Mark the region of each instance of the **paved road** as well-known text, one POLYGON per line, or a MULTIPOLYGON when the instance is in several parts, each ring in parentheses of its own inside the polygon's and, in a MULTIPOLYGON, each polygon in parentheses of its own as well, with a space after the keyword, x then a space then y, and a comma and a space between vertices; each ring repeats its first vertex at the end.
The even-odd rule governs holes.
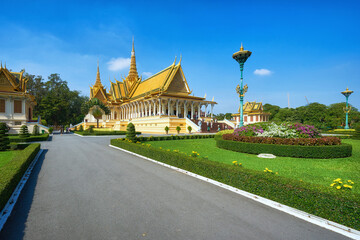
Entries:
POLYGON ((311 224, 228 191, 145 160, 111 148, 107 146, 111 137, 91 138, 83 138, 72 135, 55 135, 51 142, 42 143, 42 148, 47 150, 36 166, 16 205, 12 214, 0 235, 0 239, 77 239, 122 239, 126 240, 139 239, 171 240, 180 239, 223 239, 302 239, 347 239, 341 235, 311 224))

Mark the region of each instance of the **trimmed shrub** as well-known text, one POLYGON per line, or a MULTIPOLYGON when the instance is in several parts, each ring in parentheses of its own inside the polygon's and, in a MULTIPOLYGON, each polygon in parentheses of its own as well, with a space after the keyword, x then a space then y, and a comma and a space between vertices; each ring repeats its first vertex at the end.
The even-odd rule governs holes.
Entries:
POLYGON ((36 143, 35 144, 31 144, 23 150, 17 153, 15 157, 9 162, 5 165, 0 168, 1 173, 0 176, 0 210, 3 208, 13 192, 28 167, 40 149, 40 144, 36 143))
POLYGON ((94 132, 94 126, 92 124, 89 128, 89 132, 92 133, 94 132))
POLYGON ((167 125, 164 129, 166 133, 167 134, 168 134, 169 128, 167 125))
POLYGON ((48 131, 49 131, 49 134, 52 134, 53 132, 53 127, 50 127, 48 131))
POLYGON ((30 136, 29 132, 28 131, 28 127, 26 125, 22 125, 20 131, 19 137, 22 138, 26 138, 30 136))
POLYGON ((31 134, 35 135, 33 136, 40 135, 39 130, 38 124, 37 126, 36 124, 33 128, 33 133, 31 134))
POLYGON ((178 135, 180 133, 181 129, 180 125, 179 127, 178 125, 176 128, 178 135))
POLYGON ((116 146, 176 167, 204 176, 229 185, 261 196, 301 210, 345 225, 356 229, 360 229, 360 223, 357 218, 360 214, 360 199, 359 194, 348 192, 345 194, 335 191, 334 189, 316 185, 310 185, 306 183, 273 174, 267 174, 261 171, 257 171, 249 169, 236 167, 226 164, 205 159, 200 157, 194 158, 184 154, 163 150, 146 145, 130 143, 127 141, 112 139, 111 144, 116 146))
POLYGON ((84 125, 80 125, 79 130, 81 132, 83 132, 84 131, 83 126, 84 125))
POLYGON ((27 138, 22 138, 19 136, 13 136, 9 137, 10 142, 32 142, 43 141, 47 141, 49 136, 49 134, 44 134, 36 136, 31 136, 27 138))
POLYGON ((192 129, 191 125, 190 127, 189 125, 187 128, 189 132, 190 133, 191 133, 192 129))
POLYGON ((75 126, 74 129, 74 131, 77 131, 77 126, 75 126))
POLYGON ((218 137, 215 138, 217 147, 233 151, 253 154, 268 153, 273 154, 277 156, 281 156, 303 158, 318 158, 322 159, 329 158, 337 158, 350 157, 352 154, 352 145, 348 144, 335 145, 321 146, 312 146, 290 145, 265 144, 261 143, 254 143, 225 140, 218 137))
POLYGON ((8 128, 6 124, 7 123, 0 122, 0 151, 4 151, 10 148, 9 147, 10 142, 7 134, 8 130, 8 128))
POLYGON ((134 124, 130 123, 127 126, 126 138, 133 141, 136 139, 136 133, 134 124))
POLYGON ((359 126, 356 130, 355 134, 353 135, 353 139, 355 139, 360 140, 360 128, 359 126))

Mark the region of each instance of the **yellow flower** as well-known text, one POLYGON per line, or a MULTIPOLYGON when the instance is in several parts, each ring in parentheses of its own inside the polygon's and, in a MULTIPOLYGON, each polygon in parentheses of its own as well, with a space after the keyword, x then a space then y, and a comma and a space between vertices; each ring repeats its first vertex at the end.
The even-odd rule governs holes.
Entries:
POLYGON ((344 182, 341 181, 337 181, 341 184, 344 182))
POLYGON ((231 162, 234 164, 238 162, 236 161, 231 162))
POLYGON ((239 163, 240 167, 242 164, 243 163, 239 163))
POLYGON ((342 180, 339 178, 338 178, 334 180, 335 182, 340 181, 342 180))
POLYGON ((331 186, 332 187, 337 183, 333 183, 329 185, 331 186))
POLYGON ((343 186, 347 188, 349 185, 345 184, 343 186))
POLYGON ((336 189, 341 189, 341 186, 337 186, 336 189))
POLYGON ((162 147, 159 147, 159 149, 162 149, 162 147))
POLYGON ((265 169, 264 172, 267 172, 265 169))
POLYGON ((350 183, 353 181, 349 180, 346 182, 350 183))
POLYGON ((350 185, 348 185, 348 188, 352 189, 352 186, 350 185))
POLYGON ((278 174, 278 172, 274 173, 277 174, 278 174))

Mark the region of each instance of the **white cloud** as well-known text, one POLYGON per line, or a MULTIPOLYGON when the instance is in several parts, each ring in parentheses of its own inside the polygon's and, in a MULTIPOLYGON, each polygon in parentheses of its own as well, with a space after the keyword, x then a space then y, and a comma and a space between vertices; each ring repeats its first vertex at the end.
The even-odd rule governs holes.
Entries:
POLYGON ((255 75, 263 76, 267 76, 272 74, 273 72, 267 69, 256 69, 254 72, 255 75))
POLYGON ((143 72, 142 75, 146 78, 147 78, 153 75, 153 73, 149 72, 143 72))
POLYGON ((120 57, 118 58, 112 58, 107 64, 109 65, 108 68, 111 71, 116 71, 128 68, 130 67, 130 58, 124 58, 120 57))

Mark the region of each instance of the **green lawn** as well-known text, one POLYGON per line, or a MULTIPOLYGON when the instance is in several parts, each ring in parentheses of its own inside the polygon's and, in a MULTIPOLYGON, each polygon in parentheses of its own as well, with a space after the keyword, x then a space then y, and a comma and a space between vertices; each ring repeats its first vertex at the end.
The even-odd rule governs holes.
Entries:
POLYGON ((237 161, 243 164, 243 168, 247 168, 262 171, 267 167, 282 176, 306 182, 328 186, 332 183, 334 179, 339 178, 346 180, 351 180, 356 183, 352 186, 355 193, 360 193, 360 175, 359 171, 360 167, 360 141, 347 139, 342 141, 353 145, 353 156, 348 158, 328 159, 307 159, 301 158, 279 157, 272 159, 267 159, 259 158, 255 155, 235 152, 218 148, 217 149, 215 139, 189 139, 187 140, 179 140, 157 141, 148 142, 154 147, 161 147, 164 149, 177 150, 190 154, 193 150, 199 153, 201 158, 207 156, 209 160, 221 162, 228 164, 232 164, 233 161, 237 161))
POLYGON ((17 151, 4 151, 0 152, 0 168, 10 161, 15 155, 17 151))

